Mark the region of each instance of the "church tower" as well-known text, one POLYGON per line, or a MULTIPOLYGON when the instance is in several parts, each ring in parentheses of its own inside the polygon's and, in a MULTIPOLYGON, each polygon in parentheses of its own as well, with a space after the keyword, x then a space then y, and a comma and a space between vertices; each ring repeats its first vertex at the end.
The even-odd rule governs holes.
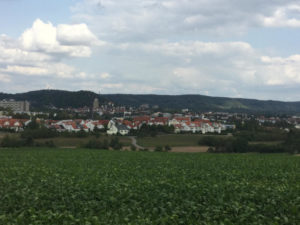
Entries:
POLYGON ((93 102, 93 112, 97 111, 99 108, 99 102, 98 98, 95 98, 93 102))

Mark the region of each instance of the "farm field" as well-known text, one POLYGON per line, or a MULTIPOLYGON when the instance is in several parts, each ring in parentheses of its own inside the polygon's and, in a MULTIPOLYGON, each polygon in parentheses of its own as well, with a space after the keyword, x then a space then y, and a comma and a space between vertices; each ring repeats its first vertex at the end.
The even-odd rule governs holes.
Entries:
MULTIPOLYGON (((200 139, 206 136, 207 135, 197 134, 168 134, 166 135, 159 135, 155 137, 138 137, 137 139, 137 143, 142 146, 148 147, 163 146, 168 145, 173 147, 178 146, 197 146, 200 139)), ((213 136, 221 138, 226 138, 229 136, 214 135, 213 136)))
POLYGON ((177 153, 137 152, 90 150, 82 149, 36 149, 23 148, 19 149, 0 149, 0 224, 60 224, 187 224, 295 224, 299 224, 300 218, 300 157, 281 154, 199 154, 177 153))
MULTIPOLYGON (((89 136, 87 137, 80 138, 76 137, 60 137, 41 139, 36 139, 35 141, 39 143, 39 142, 42 143, 46 141, 50 141, 52 140, 55 145, 55 146, 62 147, 79 147, 91 140, 96 138, 92 136, 89 136)), ((127 137, 118 136, 118 138, 120 141, 124 146, 128 146, 131 144, 131 140, 127 137)), ((109 143, 113 136, 101 136, 98 139, 102 141, 107 140, 109 143)))

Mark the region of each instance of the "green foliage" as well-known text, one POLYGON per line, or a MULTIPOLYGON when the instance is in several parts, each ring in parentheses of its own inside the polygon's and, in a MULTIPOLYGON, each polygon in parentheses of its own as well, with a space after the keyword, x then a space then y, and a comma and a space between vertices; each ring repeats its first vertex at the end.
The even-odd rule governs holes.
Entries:
POLYGON ((205 137, 200 137, 202 138, 198 141, 198 145, 212 146, 216 146, 219 142, 219 138, 218 138, 211 136, 203 136, 205 137))
POLYGON ((77 137, 75 138, 85 138, 89 136, 91 134, 88 132, 83 131, 85 130, 81 130, 77 132, 73 132, 65 131, 60 133, 59 136, 71 138, 77 137))
POLYGON ((20 138, 16 136, 9 135, 5 135, 1 141, 0 143, 0 147, 13 148, 26 147, 24 146, 31 147, 48 147, 52 148, 56 147, 56 146, 53 141, 54 140, 47 140, 43 142, 35 142, 34 139, 30 136, 29 136, 25 138, 20 138))
POLYGON ((36 118, 33 118, 29 123, 27 126, 27 129, 37 129, 41 126, 37 123, 36 118))
POLYGON ((30 128, 26 128, 21 134, 21 137, 25 139, 30 138, 36 139, 47 138, 51 138, 56 137, 60 134, 55 130, 49 129, 45 127, 39 127, 34 129, 30 128))
MULTIPOLYGON (((149 147, 154 147, 158 145, 162 146, 169 145, 172 147, 179 146, 196 146, 200 138, 207 137, 199 134, 166 134, 164 135, 159 135, 155 137, 138 137, 137 140, 139 145, 149 147)), ((217 138, 229 138, 226 136, 219 136, 218 134, 217 138)))
MULTIPOLYGON (((15 113, 17 114, 13 114, 12 117, 12 118, 19 119, 30 119, 30 115, 23 113, 15 113)), ((1 112, 1 108, 0 110, 1 112)))
POLYGON ((130 152, 100 151, 88 149, 28 149, 0 150, 0 224, 14 224, 23 225, 27 224, 52 225, 72 224, 76 225, 87 224, 111 224, 154 225, 163 224, 167 225, 180 224, 236 224, 251 225, 298 224, 300 220, 300 165, 300 158, 288 155, 228 154, 164 154, 141 152, 130 152))
POLYGON ((158 152, 162 152, 163 151, 163 147, 161 146, 156 146, 154 150, 154 151, 158 152))
POLYGON ((239 131, 235 133, 236 138, 237 137, 241 137, 246 139, 249 141, 276 141, 285 140, 287 136, 287 134, 283 131, 279 129, 273 129, 269 131, 264 130, 266 131, 261 130, 259 131, 239 131))
POLYGON ((286 148, 288 152, 295 154, 300 153, 300 131, 292 129, 288 134, 286 139, 284 143, 284 145, 286 148))
MULTIPOLYGON (((284 144, 269 145, 265 144, 255 144, 249 145, 247 136, 243 135, 238 135, 233 138, 220 138, 209 136, 204 137, 199 140, 198 145, 205 145, 209 146, 208 152, 213 153, 244 153, 248 152, 265 153, 290 153, 297 154, 300 149, 300 131, 299 133, 292 131, 285 140, 284 144)), ((284 133, 284 137, 280 136, 280 140, 284 139, 286 136, 284 133)))
POLYGON ((247 139, 239 137, 237 137, 232 143, 232 151, 236 153, 243 153, 248 152, 248 143, 247 139))
POLYGON ((136 151, 136 146, 132 145, 130 147, 131 151, 136 151))
POLYGON ((234 139, 230 137, 226 137, 226 138, 218 136, 203 136, 199 139, 198 144, 199 145, 209 146, 211 147, 224 146, 228 143, 232 143, 234 139))
POLYGON ((109 145, 112 149, 117 150, 121 150, 123 146, 124 145, 120 142, 118 137, 113 137, 115 138, 112 138, 109 145))
POLYGON ((254 145, 249 145, 248 148, 248 152, 252 152, 265 153, 282 153, 287 152, 287 148, 282 145, 274 145, 276 146, 260 144, 256 144, 254 145))
POLYGON ((40 142, 34 142, 33 147, 42 147, 53 148, 57 147, 53 141, 54 140, 46 140, 48 141, 40 142))
POLYGON ((107 150, 109 148, 107 140, 104 140, 103 142, 97 139, 93 139, 89 140, 86 144, 85 143, 83 147, 93 149, 98 149, 107 150))
POLYGON ((168 145, 167 144, 164 148, 165 151, 171 151, 173 149, 168 145))
POLYGON ((174 127, 172 126, 168 126, 156 125, 158 126, 152 125, 151 126, 149 125, 143 124, 141 128, 137 130, 131 130, 130 133, 132 135, 140 137, 147 137, 147 136, 151 137, 155 137, 159 134, 173 134, 174 132, 174 127))
POLYGON ((20 147, 24 145, 24 144, 23 140, 20 139, 14 136, 10 135, 5 135, 2 139, 0 143, 0 145, 1 147, 12 148, 20 147))

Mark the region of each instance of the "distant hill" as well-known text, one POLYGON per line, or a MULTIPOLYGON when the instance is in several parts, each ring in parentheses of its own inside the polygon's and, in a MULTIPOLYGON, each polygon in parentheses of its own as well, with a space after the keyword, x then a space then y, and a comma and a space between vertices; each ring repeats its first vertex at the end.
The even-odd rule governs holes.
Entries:
POLYGON ((214 97, 199 95, 138 95, 116 94, 110 95, 104 95, 105 98, 109 99, 117 104, 123 104, 127 105, 138 106, 146 103, 152 105, 157 105, 162 108, 175 109, 182 109, 187 108, 192 110, 203 111, 214 111, 237 112, 255 112, 288 113, 300 113, 300 102, 293 102, 271 101, 272 100, 266 101, 250 99, 236 98, 214 97))
POLYGON ((10 94, 0 93, 0 99, 7 99, 24 100, 28 100, 34 108, 38 108, 41 109, 46 107, 53 106, 60 108, 75 107, 91 106, 93 101, 99 95, 89 91, 80 91, 74 92, 59 90, 39 90, 37 91, 32 91, 24 93, 10 94))
POLYGON ((143 104, 148 104, 151 106, 157 105, 161 108, 166 109, 180 109, 187 108, 191 110, 202 111, 217 111, 240 112, 259 112, 282 113, 300 113, 300 102, 265 101, 260 100, 236 98, 214 97, 199 95, 147 95, 125 94, 109 94, 99 95, 93 92, 87 91, 76 91, 76 92, 57 90, 41 90, 37 91, 33 91, 24 93, 10 94, 0 93, 0 99, 7 99, 11 98, 17 100, 26 100, 30 101, 33 107, 40 109, 50 106, 54 106, 59 108, 91 106, 94 99, 98 97, 101 103, 111 101, 118 105, 133 106, 137 107, 143 104))

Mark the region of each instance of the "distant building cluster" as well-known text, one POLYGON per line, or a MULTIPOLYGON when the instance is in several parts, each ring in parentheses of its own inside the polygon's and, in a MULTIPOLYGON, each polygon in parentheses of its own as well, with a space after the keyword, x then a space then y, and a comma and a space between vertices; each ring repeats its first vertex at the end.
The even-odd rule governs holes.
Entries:
POLYGON ((30 110, 30 103, 27 101, 16 101, 12 99, 7 100, 5 99, 0 101, 0 107, 3 108, 8 108, 12 110, 12 111, 19 112, 29 112, 30 110))
POLYGON ((122 118, 116 118, 109 120, 83 120, 79 119, 75 120, 63 120, 59 121, 53 120, 46 120, 45 122, 47 127, 62 132, 66 131, 69 132, 77 132, 82 130, 87 132, 92 131, 96 128, 100 130, 106 128, 107 135, 114 135, 118 134, 125 135, 129 134, 130 130, 139 130, 143 125, 154 126, 174 126, 174 132, 177 133, 185 132, 200 133, 204 134, 207 133, 220 133, 225 130, 230 129, 235 129, 234 124, 229 127, 223 124, 216 122, 212 122, 206 119, 200 120, 193 120, 189 117, 176 117, 172 118, 162 117, 137 116, 129 120, 122 118))
MULTIPOLYGON (((62 120, 54 113, 51 120, 49 113, 44 113, 30 112, 30 105, 28 101, 0 100, 0 108, 10 108, 16 116, 20 112, 27 114, 31 117, 38 115, 45 115, 41 118, 50 118, 40 120, 47 128, 55 130, 59 132, 77 132, 82 131, 89 132, 97 130, 105 131, 109 135, 126 135, 130 133, 134 133, 142 128, 143 125, 150 126, 167 126, 173 128, 174 133, 199 133, 203 134, 210 133, 222 133, 223 131, 236 129, 236 125, 242 126, 247 121, 256 121, 260 126, 281 125, 300 129, 300 117, 295 116, 281 117, 277 117, 257 115, 251 115, 244 113, 214 112, 195 112, 185 109, 176 112, 166 111, 160 112, 158 106, 153 106, 145 103, 137 107, 115 106, 114 102, 108 102, 100 105, 98 98, 95 98, 90 107, 86 106, 82 108, 55 109, 62 111, 66 110, 71 116, 62 120), (76 119, 70 119, 76 114, 76 119)), ((11 129, 17 131, 22 131, 31 121, 27 116, 28 120, 14 119, 7 117, 0 111, 0 129, 11 129)))

